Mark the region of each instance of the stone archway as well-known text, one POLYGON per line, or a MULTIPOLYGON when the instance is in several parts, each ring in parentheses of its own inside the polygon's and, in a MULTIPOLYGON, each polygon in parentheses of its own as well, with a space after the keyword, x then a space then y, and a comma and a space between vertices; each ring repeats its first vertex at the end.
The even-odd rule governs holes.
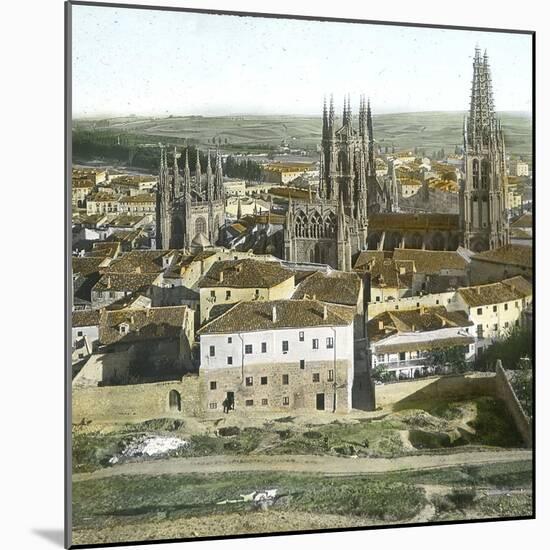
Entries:
POLYGON ((180 393, 176 390, 172 389, 169 393, 169 410, 173 412, 180 412, 181 410, 181 397, 180 393))
POLYGON ((381 237, 379 233, 372 233, 368 235, 367 240, 367 250, 378 250, 379 244, 380 246, 380 241, 381 237))

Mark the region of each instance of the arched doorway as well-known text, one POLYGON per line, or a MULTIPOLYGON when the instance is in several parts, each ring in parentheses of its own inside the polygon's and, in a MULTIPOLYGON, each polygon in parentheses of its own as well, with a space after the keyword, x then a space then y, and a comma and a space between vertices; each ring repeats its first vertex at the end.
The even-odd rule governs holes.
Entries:
POLYGON ((181 397, 180 393, 176 390, 171 390, 169 393, 169 410, 174 412, 181 411, 181 397))

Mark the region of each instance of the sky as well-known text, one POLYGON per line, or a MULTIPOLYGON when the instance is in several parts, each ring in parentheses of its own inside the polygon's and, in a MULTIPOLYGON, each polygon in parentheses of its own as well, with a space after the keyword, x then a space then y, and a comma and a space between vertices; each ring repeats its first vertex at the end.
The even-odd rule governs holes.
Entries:
POLYGON ((405 27, 356 23, 343 23, 234 16, 75 5, 73 9, 72 63, 73 117, 120 116, 132 114, 140 116, 233 115, 320 115, 324 95, 334 94, 337 110, 341 110, 344 94, 350 93, 355 112, 361 93, 370 98, 374 113, 433 111, 462 111, 468 108, 474 50, 476 45, 489 54, 496 110, 531 112, 531 36, 520 34, 405 27))

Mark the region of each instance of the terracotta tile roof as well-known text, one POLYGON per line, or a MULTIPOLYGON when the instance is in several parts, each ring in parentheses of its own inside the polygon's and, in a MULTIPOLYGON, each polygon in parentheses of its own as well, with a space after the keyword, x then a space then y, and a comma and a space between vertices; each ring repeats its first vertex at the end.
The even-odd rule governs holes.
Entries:
POLYGON ((286 328, 304 328, 322 326, 348 326, 354 321, 355 309, 351 307, 328 304, 315 300, 277 300, 271 301, 239 302, 232 308, 203 326, 197 333, 202 334, 209 334, 239 332, 252 332, 262 330, 274 330, 286 328), (274 322, 272 316, 274 306, 276 311, 276 319, 274 322), (326 308, 326 319, 324 318, 325 306, 326 308))
POLYGON ((96 309, 94 310, 78 310, 72 312, 72 328, 90 326, 95 326, 99 325, 101 312, 96 309))
POLYGON ((121 247, 120 242, 110 242, 102 241, 93 243, 92 250, 87 253, 87 257, 88 256, 107 258, 113 258, 117 257, 120 251, 121 247))
POLYGON ((109 290, 123 292, 146 292, 157 279, 160 275, 157 273, 112 273, 103 275, 93 288, 96 291, 102 291, 109 290))
POLYGON ((391 257, 392 256, 391 252, 387 252, 375 250, 369 250, 360 252, 355 263, 354 268, 356 270, 363 269, 366 265, 375 260, 380 259, 384 259, 384 257, 391 257))
POLYGON ((102 257, 72 257, 72 271, 73 275, 78 275, 87 276, 99 272, 101 264, 106 260, 102 257))
POLYGON ((357 274, 338 271, 331 271, 327 273, 318 270, 306 278, 299 284, 291 299, 299 300, 305 298, 314 299, 333 304, 337 304, 351 306, 356 306, 360 297, 361 281, 357 274))
POLYGON ((429 339, 424 341, 413 340, 409 342, 391 343, 385 344, 381 343, 376 346, 376 352, 391 353, 396 353, 416 350, 419 351, 428 351, 436 349, 442 349, 451 347, 468 345, 475 342, 475 338, 471 336, 457 336, 446 338, 429 339))
POLYGON ((473 259, 482 261, 486 261, 494 263, 512 265, 530 268, 532 267, 532 259, 533 251, 531 247, 511 244, 496 249, 484 251, 473 256, 473 259))
POLYGON ((283 267, 277 262, 265 262, 252 259, 243 259, 239 260, 228 260, 216 262, 205 275, 199 284, 200 288, 220 287, 243 288, 270 288, 279 284, 294 276, 292 271, 283 267))
POLYGON ((143 231, 139 228, 137 229, 128 231, 122 230, 118 230, 114 231, 108 238, 109 241, 118 242, 131 242, 137 239, 142 235, 143 231))
POLYGON ((127 308, 110 311, 106 311, 101 320, 99 332, 99 340, 102 345, 107 345, 119 342, 128 342, 172 338, 178 338, 181 333, 185 319, 190 310, 185 306, 168 306, 155 308, 127 308), (126 332, 120 330, 123 323, 128 325, 126 332))
POLYGON ((107 270, 108 273, 160 273, 164 271, 163 262, 163 258, 167 256, 174 256, 177 252, 173 250, 134 250, 122 254, 119 257, 112 261, 107 270))
POLYGON ((533 294, 531 282, 520 276, 494 283, 481 285, 462 288, 458 290, 459 294, 470 307, 474 307, 508 302, 522 299, 533 294))
POLYGON ((109 221, 107 225, 114 227, 132 227, 142 221, 146 216, 140 215, 120 214, 109 221))
POLYGON ((367 333, 370 341, 375 342, 394 334, 406 332, 424 332, 453 327, 465 327, 473 325, 464 311, 448 312, 444 306, 436 306, 438 307, 420 308, 412 310, 392 311, 383 312, 368 321, 367 326, 367 333))
POLYGON ((88 201, 91 202, 118 202, 121 197, 121 195, 105 192, 99 192, 89 198, 88 201))
POLYGON ((510 224, 511 229, 512 228, 532 228, 532 214, 530 213, 524 213, 518 218, 510 224))
POLYGON ((439 251, 396 248, 393 253, 394 260, 407 260, 414 261, 417 273, 428 274, 438 274, 443 270, 447 269, 458 270, 466 270, 468 266, 466 259, 457 252, 453 251, 439 251))
POLYGON ((145 194, 130 196, 125 196, 120 199, 120 203, 156 203, 156 194, 152 193, 147 193, 149 194, 145 194))
POLYGON ((412 214, 404 213, 378 213, 369 215, 369 230, 392 231, 417 230, 459 230, 459 218, 458 214, 427 213, 412 214))
POLYGON ((395 288, 411 288, 414 271, 414 263, 410 261, 397 261, 385 258, 381 260, 377 259, 368 265, 370 273, 371 286, 378 288, 384 287, 395 288))
POLYGON ((73 178, 72 183, 72 187, 73 189, 82 188, 89 189, 93 188, 95 184, 90 180, 83 178, 79 178, 77 179, 73 178))

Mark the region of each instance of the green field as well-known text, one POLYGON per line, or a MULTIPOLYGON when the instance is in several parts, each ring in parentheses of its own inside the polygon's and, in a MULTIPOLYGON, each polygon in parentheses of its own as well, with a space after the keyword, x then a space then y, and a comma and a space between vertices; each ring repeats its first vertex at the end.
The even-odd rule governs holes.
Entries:
MULTIPOLYGON (((73 129, 84 130, 94 128, 97 132, 123 136, 128 135, 149 139, 151 143, 185 139, 204 147, 220 140, 222 148, 229 150, 252 151, 277 148, 284 139, 291 148, 305 149, 313 153, 321 141, 321 117, 279 116, 254 116, 208 117, 196 116, 164 118, 115 118, 98 121, 86 120, 76 120, 73 124, 73 129)), ((375 115, 373 120, 375 139, 382 147, 393 146, 400 150, 417 147, 429 154, 442 148, 447 152, 454 152, 455 146, 462 144, 463 112, 423 112, 375 115)), ((530 161, 532 152, 530 115, 523 113, 505 113, 500 114, 505 134, 507 151, 515 156, 522 156, 530 161)))

